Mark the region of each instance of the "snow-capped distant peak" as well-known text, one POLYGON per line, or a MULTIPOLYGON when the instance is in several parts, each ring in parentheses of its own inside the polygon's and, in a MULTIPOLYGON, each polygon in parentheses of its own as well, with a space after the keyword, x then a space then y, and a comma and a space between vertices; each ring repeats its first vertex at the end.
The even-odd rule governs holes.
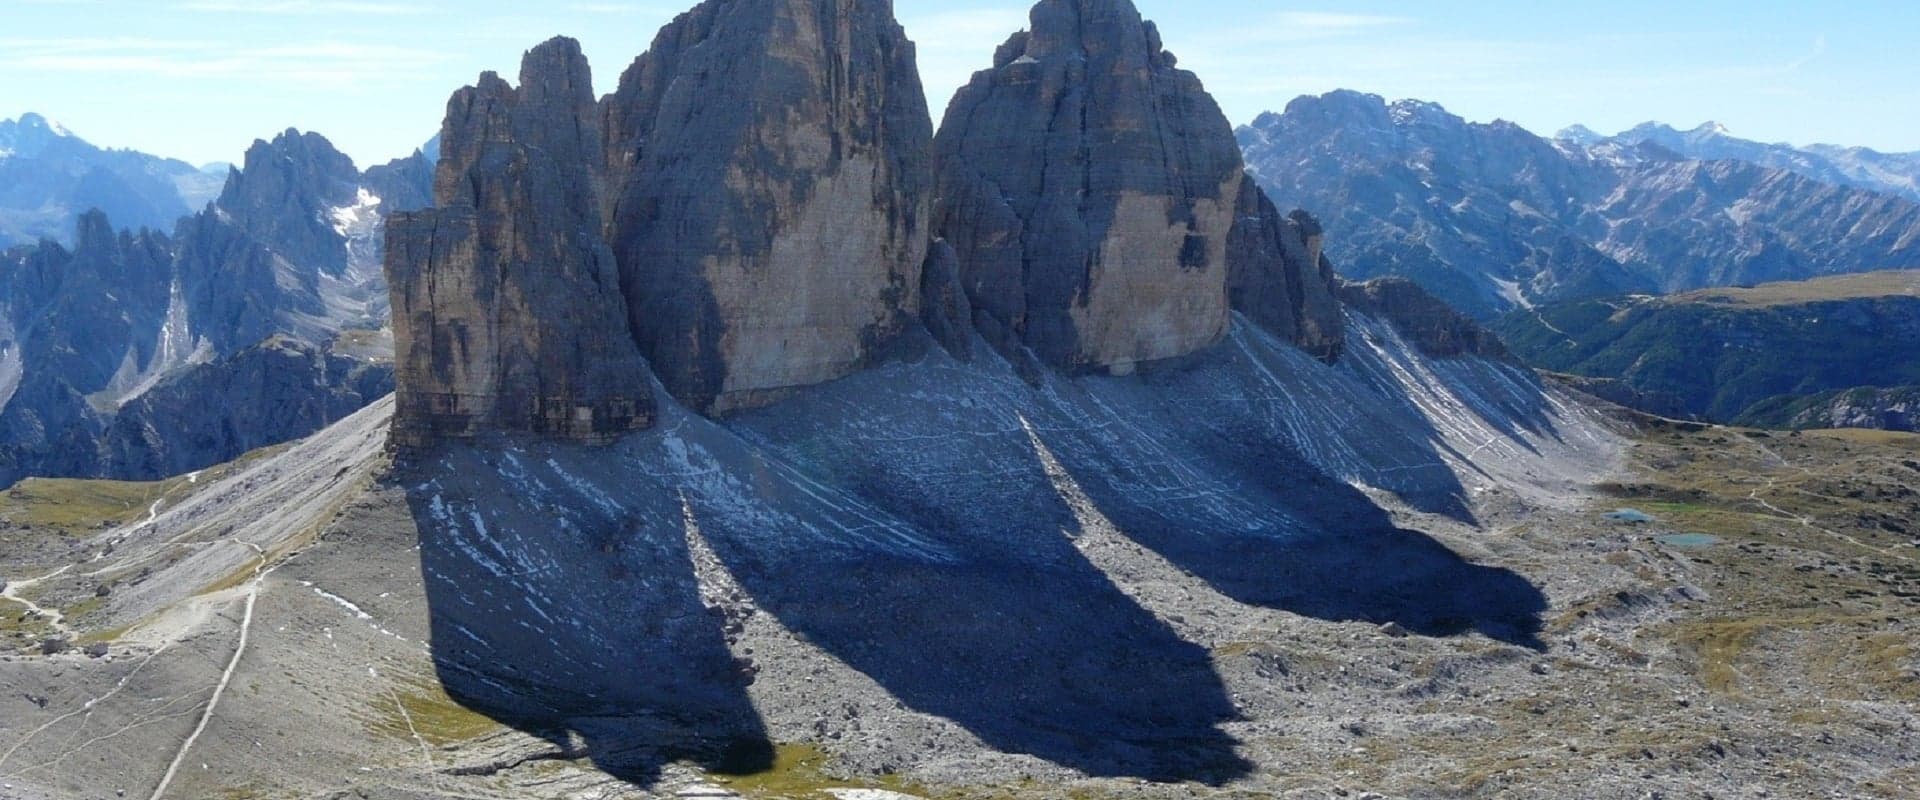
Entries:
POLYGON ((72 132, 59 122, 34 112, 27 112, 18 119, 18 123, 21 127, 31 129, 43 129, 58 137, 73 137, 72 132))
POLYGON ((1573 142, 1584 145, 1591 145, 1601 142, 1604 137, 1586 126, 1579 124, 1575 124, 1562 129, 1556 134, 1555 139, 1573 142))
POLYGON ((1698 134, 1723 135, 1729 135, 1730 131, 1725 125, 1715 121, 1708 121, 1695 128, 1692 132, 1698 134))

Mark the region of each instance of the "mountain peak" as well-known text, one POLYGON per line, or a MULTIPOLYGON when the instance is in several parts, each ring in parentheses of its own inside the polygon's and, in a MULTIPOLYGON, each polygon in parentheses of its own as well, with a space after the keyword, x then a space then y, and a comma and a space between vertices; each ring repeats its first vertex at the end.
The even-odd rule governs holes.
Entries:
POLYGON ((1575 124, 1562 129, 1553 137, 1560 140, 1568 141, 1585 146, 1589 146, 1603 141, 1605 137, 1582 124, 1575 124))
POLYGON ((57 142, 65 141, 82 145, 86 144, 61 124, 35 112, 27 112, 13 120, 0 120, 0 155, 10 155, 25 158, 35 158, 57 142))
POLYGON ((17 124, 21 128, 46 132, 56 137, 67 138, 73 137, 72 132, 60 123, 35 112, 27 112, 18 117, 17 124))
POLYGON ((1726 126, 1718 122, 1709 120, 1694 128, 1690 133, 1702 135, 1729 135, 1730 131, 1726 126))

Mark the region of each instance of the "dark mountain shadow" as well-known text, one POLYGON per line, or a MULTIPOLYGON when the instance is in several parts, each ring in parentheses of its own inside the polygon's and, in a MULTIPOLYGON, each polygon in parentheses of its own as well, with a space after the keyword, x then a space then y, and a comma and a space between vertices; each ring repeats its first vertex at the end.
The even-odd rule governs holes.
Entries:
POLYGON ((601 506, 528 478, 527 467, 509 453, 453 448, 402 475, 418 531, 436 673, 452 699, 468 708, 553 743, 564 758, 587 758, 610 775, 645 787, 656 782, 665 763, 686 760, 718 772, 755 772, 772 766, 773 747, 745 691, 751 675, 729 652, 720 617, 703 604, 676 506, 638 502, 629 507, 601 506))
POLYGON ((871 678, 907 707, 953 721, 998 751, 1029 754, 1091 775, 1221 784, 1250 773, 1251 765, 1235 753, 1236 740, 1217 726, 1238 717, 1205 649, 1184 640, 1108 582, 1089 564, 1036 569, 1021 563, 946 565, 887 558, 835 563, 826 560, 775 564, 751 561, 735 548, 716 543, 716 549, 760 605, 787 626, 871 678))
POLYGON ((854 502, 871 518, 907 528, 938 555, 822 547, 769 550, 767 542, 812 535, 804 531, 767 530, 758 515, 737 513, 737 498, 691 499, 700 530, 726 569, 759 606, 789 628, 869 677, 907 707, 955 722, 996 750, 1038 757, 1091 775, 1219 784, 1248 774, 1252 766, 1236 753, 1237 741, 1218 726, 1239 717, 1206 650, 1179 637, 1169 626, 1124 593, 1073 546, 1074 515, 1050 484, 1005 396, 1027 391, 1023 384, 982 381, 977 373, 920 367, 918 376, 876 376, 896 398, 932 397, 934 405, 874 401, 876 389, 866 378, 838 384, 730 426, 787 465, 804 466, 812 489, 854 502), (916 393, 907 381, 931 378, 944 391, 916 393))
POLYGON ((1473 564, 1426 534, 1396 526, 1389 514, 1364 493, 1319 471, 1288 446, 1232 425, 1162 427, 1150 418, 1139 423, 1165 437, 1158 451, 1183 474, 1206 476, 1209 482, 1172 491, 1137 476, 1138 451, 1114 451, 1109 443, 1074 430, 1037 435, 1091 502, 1119 531, 1240 602, 1332 621, 1393 622, 1415 634, 1447 637, 1474 630, 1500 641, 1537 649, 1547 599, 1539 589, 1513 571, 1473 564))

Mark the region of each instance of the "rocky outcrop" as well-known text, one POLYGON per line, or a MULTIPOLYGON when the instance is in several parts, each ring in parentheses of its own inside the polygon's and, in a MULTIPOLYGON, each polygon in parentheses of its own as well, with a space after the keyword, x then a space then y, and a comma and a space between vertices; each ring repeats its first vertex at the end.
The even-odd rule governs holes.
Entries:
POLYGON ((1316 218, 1300 209, 1284 217, 1249 176, 1241 188, 1227 254, 1229 299, 1231 306, 1256 324, 1328 362, 1337 359, 1343 347, 1344 318, 1336 291, 1338 282, 1330 262, 1323 254, 1324 231, 1316 218))
POLYGON ((921 284, 920 316, 928 332, 953 356, 968 361, 972 355, 972 309, 959 274, 958 258, 952 247, 943 239, 935 239, 930 245, 922 271, 921 284))
POLYGON ((601 150, 588 66, 573 39, 554 39, 525 54, 517 90, 491 72, 450 99, 436 176, 437 209, 395 216, 389 221, 386 269, 392 292, 398 386, 393 441, 403 447, 484 431, 523 431, 597 442, 652 423, 650 376, 628 331, 615 258, 598 233, 602 210, 594 168, 601 150))
POLYGON ((1028 348, 1044 363, 1071 371, 1129 372, 1138 364, 1188 354, 1218 341, 1228 327, 1227 249, 1242 186, 1242 164, 1227 121, 1194 74, 1177 68, 1174 56, 1162 49, 1158 31, 1125 0, 1043 0, 1031 11, 1031 29, 1012 37, 953 99, 935 141, 940 232, 955 248, 977 328, 999 349, 1028 348))
POLYGON ((1814 428, 1859 428, 1914 432, 1920 430, 1920 385, 1892 387, 1863 387, 1825 392, 1805 397, 1779 397, 1748 408, 1735 420, 1735 424, 1746 426, 1801 429, 1814 428))
POLYGON ((367 189, 380 200, 380 211, 388 215, 431 207, 433 203, 435 161, 420 150, 415 150, 410 156, 367 168, 362 179, 367 189))
POLYGON ((618 90, 604 100, 607 179, 614 200, 607 209, 607 237, 617 257, 633 335, 670 392, 688 406, 714 413, 764 403, 784 390, 841 377, 871 362, 878 344, 894 335, 918 304, 920 271, 927 252, 930 173, 926 154, 931 131, 913 50, 885 0, 711 0, 674 20, 622 76, 618 90))
POLYGON ((1341 299, 1357 312, 1382 318, 1424 354, 1436 358, 1454 358, 1472 356, 1504 361, 1512 359, 1503 343, 1493 333, 1432 295, 1414 282, 1398 278, 1380 278, 1361 283, 1343 283, 1340 288, 1341 299))

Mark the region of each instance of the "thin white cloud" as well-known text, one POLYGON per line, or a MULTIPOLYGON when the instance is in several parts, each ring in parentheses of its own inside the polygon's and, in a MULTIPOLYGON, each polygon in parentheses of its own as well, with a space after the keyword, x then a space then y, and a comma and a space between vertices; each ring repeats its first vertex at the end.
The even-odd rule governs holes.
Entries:
POLYGON ((1352 32, 1409 23, 1411 19, 1406 17, 1333 12, 1285 11, 1272 15, 1271 19, 1276 26, 1308 34, 1326 34, 1352 32))
POLYGON ((1814 40, 1810 52, 1785 64, 1781 70, 1782 74, 1792 73, 1823 56, 1827 49, 1827 40, 1825 35, 1817 35, 1814 40))
POLYGON ((175 6, 182 10, 200 12, 267 14, 282 15, 408 15, 428 13, 431 9, 422 4, 397 2, 377 2, 365 0, 190 0, 175 6))
POLYGON ((417 74, 450 58, 445 53, 401 47, 333 42, 250 48, 231 48, 205 41, 111 37, 95 38, 0 39, 0 64, 21 66, 37 70, 82 73, 146 74, 172 78, 214 78, 260 82, 288 82, 340 86, 367 85, 397 75, 417 74))

